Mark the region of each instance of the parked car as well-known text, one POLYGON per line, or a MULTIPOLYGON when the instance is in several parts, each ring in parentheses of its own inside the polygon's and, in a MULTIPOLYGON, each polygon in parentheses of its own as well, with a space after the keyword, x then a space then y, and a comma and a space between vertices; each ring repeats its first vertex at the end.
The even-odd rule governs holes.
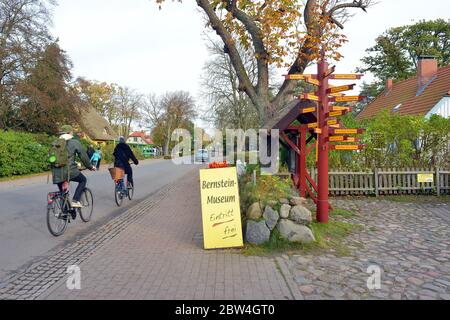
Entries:
POLYGON ((198 149, 195 155, 195 162, 209 162, 209 154, 207 150, 205 149, 198 149))

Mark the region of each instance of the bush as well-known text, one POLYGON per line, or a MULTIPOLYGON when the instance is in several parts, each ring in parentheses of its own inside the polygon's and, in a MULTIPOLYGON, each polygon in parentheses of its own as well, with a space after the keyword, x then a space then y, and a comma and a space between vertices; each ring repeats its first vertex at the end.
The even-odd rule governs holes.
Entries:
POLYGON ((15 175, 23 175, 42 172, 48 170, 47 156, 50 145, 54 138, 42 134, 36 135, 22 132, 6 131, 0 131, 0 177, 9 177, 15 175))

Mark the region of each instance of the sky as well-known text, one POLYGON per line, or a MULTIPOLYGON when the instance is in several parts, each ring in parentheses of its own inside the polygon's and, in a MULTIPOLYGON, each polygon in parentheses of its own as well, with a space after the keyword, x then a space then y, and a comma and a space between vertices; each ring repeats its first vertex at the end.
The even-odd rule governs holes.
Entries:
MULTIPOLYGON (((169 1, 163 5, 162 10, 152 0, 58 0, 58 6, 53 10, 54 23, 52 30, 54 36, 59 38, 60 45, 69 55, 74 65, 73 72, 74 77, 83 77, 90 80, 104 81, 130 87, 144 94, 152 93, 161 94, 168 91, 182 90, 191 92, 194 97, 199 97, 202 68, 209 55, 205 47, 205 31, 210 33, 206 27, 201 13, 193 0, 185 0, 181 3, 169 1)), ((368 13, 358 10, 355 16, 346 23, 344 31, 349 41, 340 52, 345 56, 337 65, 336 72, 343 73, 354 72, 367 48, 374 45, 376 37, 389 28, 413 23, 418 21, 441 18, 450 21, 450 0, 378 0, 378 4, 368 9, 368 13)), ((286 70, 279 70, 281 76, 286 70)), ((308 72, 315 72, 312 67, 308 72)))

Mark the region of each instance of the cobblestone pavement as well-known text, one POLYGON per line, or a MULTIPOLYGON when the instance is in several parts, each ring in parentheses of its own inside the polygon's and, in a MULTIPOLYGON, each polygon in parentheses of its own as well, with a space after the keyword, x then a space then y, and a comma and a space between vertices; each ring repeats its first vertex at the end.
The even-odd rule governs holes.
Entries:
POLYGON ((448 204, 412 204, 370 200, 350 201, 336 200, 334 206, 359 212, 354 216, 343 220, 364 225, 364 230, 354 234, 345 241, 353 253, 347 257, 341 257, 330 251, 319 255, 305 254, 277 257, 249 257, 241 255, 238 250, 223 250, 207 251, 203 250, 199 196, 198 173, 191 172, 177 183, 167 186, 89 235, 69 245, 50 257, 0 283, 0 299, 230 299, 271 299, 275 300, 304 299, 450 299, 450 277, 449 222, 450 212, 448 204), (78 265, 81 270, 81 290, 67 290, 66 283, 68 277, 66 270, 70 265, 78 265), (367 290, 367 268, 371 265, 377 265, 382 269, 380 290, 367 290))
POLYGON ((352 201, 337 200, 333 202, 336 207, 345 208, 358 212, 356 216, 342 220, 365 226, 364 230, 350 236, 345 242, 353 252, 347 257, 341 257, 331 253, 319 256, 309 255, 294 255, 290 257, 285 256, 284 260, 288 267, 289 273, 286 277, 294 280, 306 300, 323 299, 424 299, 428 300, 441 299, 450 300, 450 232, 449 228, 450 208, 448 204, 437 204, 399 203, 387 201, 368 200, 352 201), (372 264, 381 268, 381 290, 367 290, 367 281, 369 276, 368 269, 372 264))

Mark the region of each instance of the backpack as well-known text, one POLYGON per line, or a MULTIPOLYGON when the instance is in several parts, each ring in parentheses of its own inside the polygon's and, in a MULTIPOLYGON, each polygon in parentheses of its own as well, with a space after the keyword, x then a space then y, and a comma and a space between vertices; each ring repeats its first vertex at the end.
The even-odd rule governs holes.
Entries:
POLYGON ((61 168, 66 166, 69 165, 69 154, 67 148, 67 141, 64 139, 57 139, 52 143, 48 156, 48 161, 51 167, 56 168, 61 168))

